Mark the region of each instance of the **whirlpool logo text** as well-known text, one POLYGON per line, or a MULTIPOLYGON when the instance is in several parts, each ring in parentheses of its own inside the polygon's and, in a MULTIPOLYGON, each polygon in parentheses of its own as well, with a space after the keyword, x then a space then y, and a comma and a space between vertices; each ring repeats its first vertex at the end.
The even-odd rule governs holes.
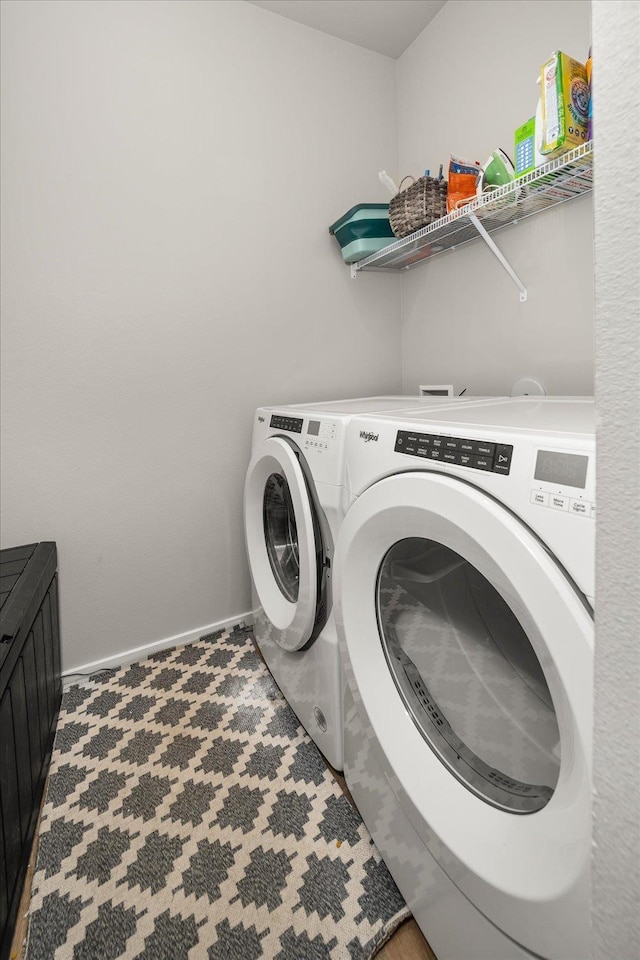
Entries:
POLYGON ((377 442, 379 439, 379 434, 375 434, 371 432, 361 430, 359 435, 361 439, 362 439, 366 442, 372 441, 377 442))

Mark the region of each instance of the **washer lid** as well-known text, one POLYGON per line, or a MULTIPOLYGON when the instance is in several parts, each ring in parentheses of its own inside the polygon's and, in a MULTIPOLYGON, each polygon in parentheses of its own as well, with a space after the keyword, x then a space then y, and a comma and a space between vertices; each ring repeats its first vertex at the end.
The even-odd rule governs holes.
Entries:
POLYGON ((258 446, 250 462, 246 476, 244 500, 245 529, 248 557, 255 588, 266 615, 277 630, 276 641, 286 650, 295 651, 305 646, 312 637, 316 618, 318 579, 318 564, 314 510, 296 451, 287 439, 275 436, 267 439, 258 446))
POLYGON ((535 954, 555 959, 588 955, 588 883, 590 855, 590 766, 592 711, 593 621, 583 597, 536 536, 512 513, 469 483, 439 473, 412 472, 383 479, 365 491, 349 510, 342 527, 336 555, 336 617, 342 652, 348 659, 347 678, 390 786, 426 846, 459 889, 498 927, 535 954))

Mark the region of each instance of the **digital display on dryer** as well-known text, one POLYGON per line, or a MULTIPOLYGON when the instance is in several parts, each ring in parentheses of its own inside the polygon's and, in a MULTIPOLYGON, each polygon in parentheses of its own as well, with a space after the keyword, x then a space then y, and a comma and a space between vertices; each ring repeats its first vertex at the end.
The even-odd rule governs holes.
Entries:
POLYGON ((586 480, 589 456, 564 453, 556 451, 538 450, 534 475, 535 479, 563 486, 565 485, 584 489, 586 485, 586 480))
POLYGON ((308 435, 317 436, 319 435, 320 425, 320 421, 311 420, 308 422, 307 433, 308 435))

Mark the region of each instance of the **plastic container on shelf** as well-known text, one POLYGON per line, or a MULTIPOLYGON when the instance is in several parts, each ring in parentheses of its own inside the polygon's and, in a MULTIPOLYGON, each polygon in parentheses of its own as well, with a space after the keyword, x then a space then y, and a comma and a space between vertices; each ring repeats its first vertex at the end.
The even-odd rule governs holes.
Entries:
POLYGON ((335 236, 341 248, 344 262, 353 262, 363 259, 395 241, 389 220, 389 205, 385 203, 362 203, 353 207, 328 228, 330 233, 335 236))

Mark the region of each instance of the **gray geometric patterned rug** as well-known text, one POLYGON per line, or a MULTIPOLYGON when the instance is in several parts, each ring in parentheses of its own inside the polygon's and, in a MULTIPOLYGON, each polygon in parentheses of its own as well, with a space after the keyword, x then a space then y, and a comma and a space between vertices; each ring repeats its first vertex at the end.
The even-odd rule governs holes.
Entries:
POLYGON ((64 695, 40 829, 39 848, 33 883, 26 960, 361 960, 372 957, 409 913, 367 831, 255 651, 250 630, 242 625, 204 637, 194 644, 168 650, 70 688, 64 695))

